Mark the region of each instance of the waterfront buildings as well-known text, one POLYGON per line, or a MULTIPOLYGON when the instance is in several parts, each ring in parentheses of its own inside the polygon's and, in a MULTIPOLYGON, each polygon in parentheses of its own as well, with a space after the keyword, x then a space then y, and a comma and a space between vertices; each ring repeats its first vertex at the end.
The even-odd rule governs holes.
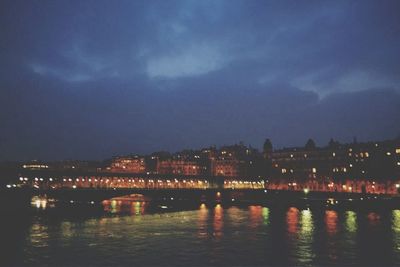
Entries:
MULTIPOLYGON (((98 179, 99 183, 103 182, 107 186, 171 186, 179 188, 183 186, 205 186, 207 180, 231 188, 250 187, 261 185, 269 189, 334 191, 357 192, 394 193, 400 189, 400 139, 384 141, 359 143, 355 141, 348 144, 341 144, 333 139, 325 146, 317 147, 311 138, 304 146, 297 147, 274 149, 271 141, 267 139, 261 152, 242 143, 218 148, 214 147, 205 148, 200 150, 185 150, 172 154, 165 152, 157 152, 150 155, 133 155, 115 157, 96 166, 91 162, 68 161, 62 162, 33 162, 22 164, 21 169, 29 171, 47 171, 90 172, 90 175, 107 175, 103 180, 98 179)), ((103 186, 103 184, 97 184, 93 176, 90 182, 88 177, 84 178, 86 174, 79 178, 71 179, 67 177, 61 181, 76 183, 84 181, 92 186, 103 186)))
POLYGON ((305 147, 299 147, 287 148, 271 151, 264 151, 265 158, 270 160, 271 164, 271 176, 276 177, 302 180, 313 179, 331 179, 335 180, 352 179, 381 180, 389 180, 400 177, 400 145, 399 140, 393 140, 380 142, 376 142, 341 144, 332 140, 324 147, 316 147, 310 139, 305 147))
POLYGON ((135 156, 126 156, 124 157, 115 157, 111 162, 110 166, 106 167, 106 170, 112 172, 117 172, 117 173, 121 172, 136 173, 145 173, 146 171, 146 165, 145 160, 143 157, 135 156))
POLYGON ((178 159, 168 159, 166 160, 158 161, 157 169, 157 173, 160 174, 164 174, 183 175, 190 176, 194 175, 195 176, 202 174, 205 167, 200 165, 199 162, 190 160, 178 159))

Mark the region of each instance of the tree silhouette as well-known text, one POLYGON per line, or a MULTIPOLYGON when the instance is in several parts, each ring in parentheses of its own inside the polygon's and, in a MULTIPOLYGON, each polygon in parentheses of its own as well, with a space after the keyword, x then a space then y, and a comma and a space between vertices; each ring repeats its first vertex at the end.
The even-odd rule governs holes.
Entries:
POLYGON ((266 153, 272 152, 273 148, 272 143, 270 140, 270 139, 267 138, 264 143, 263 148, 263 152, 266 153))
POLYGON ((316 146, 314 141, 311 139, 309 139, 306 144, 305 147, 308 151, 309 150, 315 149, 316 146))
POLYGON ((337 140, 336 142, 333 138, 331 138, 328 145, 329 145, 330 148, 338 148, 340 144, 337 140))

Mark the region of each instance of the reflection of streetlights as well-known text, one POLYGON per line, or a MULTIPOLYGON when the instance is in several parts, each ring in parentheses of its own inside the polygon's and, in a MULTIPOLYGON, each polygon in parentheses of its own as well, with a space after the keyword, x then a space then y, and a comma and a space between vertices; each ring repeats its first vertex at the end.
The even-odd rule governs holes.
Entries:
POLYGON ((216 199, 215 199, 217 203, 220 203, 221 201, 221 192, 218 191, 216 194, 216 199))

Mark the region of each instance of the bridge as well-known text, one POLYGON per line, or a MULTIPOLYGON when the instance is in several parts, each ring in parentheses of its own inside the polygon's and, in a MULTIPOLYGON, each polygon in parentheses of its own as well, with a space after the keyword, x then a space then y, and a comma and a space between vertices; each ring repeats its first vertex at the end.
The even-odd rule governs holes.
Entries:
POLYGON ((324 177, 302 181, 292 179, 282 180, 270 179, 263 177, 238 177, 204 176, 164 175, 147 173, 143 174, 129 173, 97 172, 65 171, 37 170, 23 170, 18 173, 13 181, 5 186, 9 188, 24 187, 29 187, 41 190, 84 189, 95 189, 130 190, 135 191, 136 189, 147 190, 172 190, 176 189, 185 190, 193 189, 200 190, 225 190, 229 189, 236 190, 275 190, 309 192, 331 192, 354 193, 364 193, 394 195, 400 194, 400 181, 393 180, 387 181, 361 180, 350 179, 337 181, 324 177))
POLYGON ((399 195, 399 184, 394 182, 381 183, 373 181, 341 181, 335 182, 324 179, 300 182, 288 181, 272 181, 258 177, 253 179, 225 177, 189 176, 149 174, 117 173, 83 172, 70 171, 66 172, 43 170, 25 170, 18 173, 15 178, 1 190, 2 199, 12 198, 22 202, 30 201, 33 196, 38 195, 45 196, 66 203, 70 202, 83 203, 98 203, 104 200, 134 194, 142 194, 153 201, 171 204, 179 202, 184 203, 242 203, 247 202, 260 203, 266 201, 273 201, 277 202, 290 201, 298 203, 303 200, 317 199, 325 201, 329 199, 353 200, 354 199, 361 200, 369 198, 395 197, 399 195))

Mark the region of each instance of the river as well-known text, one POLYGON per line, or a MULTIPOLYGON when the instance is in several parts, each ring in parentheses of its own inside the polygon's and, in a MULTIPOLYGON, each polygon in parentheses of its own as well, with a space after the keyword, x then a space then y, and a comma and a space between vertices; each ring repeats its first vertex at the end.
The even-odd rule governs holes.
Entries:
POLYGON ((165 207, 149 208, 146 203, 134 202, 128 205, 117 203, 108 203, 105 207, 65 208, 55 207, 51 208, 48 203, 36 202, 26 215, 21 215, 22 210, 9 214, 5 214, 1 220, 1 265, 6 266, 141 266, 274 266, 278 265, 295 266, 325 266, 329 265, 344 266, 389 266, 400 265, 400 209, 361 210, 300 208, 293 206, 276 205, 272 206, 253 205, 245 206, 202 205, 191 209, 179 209, 170 210, 165 207))

